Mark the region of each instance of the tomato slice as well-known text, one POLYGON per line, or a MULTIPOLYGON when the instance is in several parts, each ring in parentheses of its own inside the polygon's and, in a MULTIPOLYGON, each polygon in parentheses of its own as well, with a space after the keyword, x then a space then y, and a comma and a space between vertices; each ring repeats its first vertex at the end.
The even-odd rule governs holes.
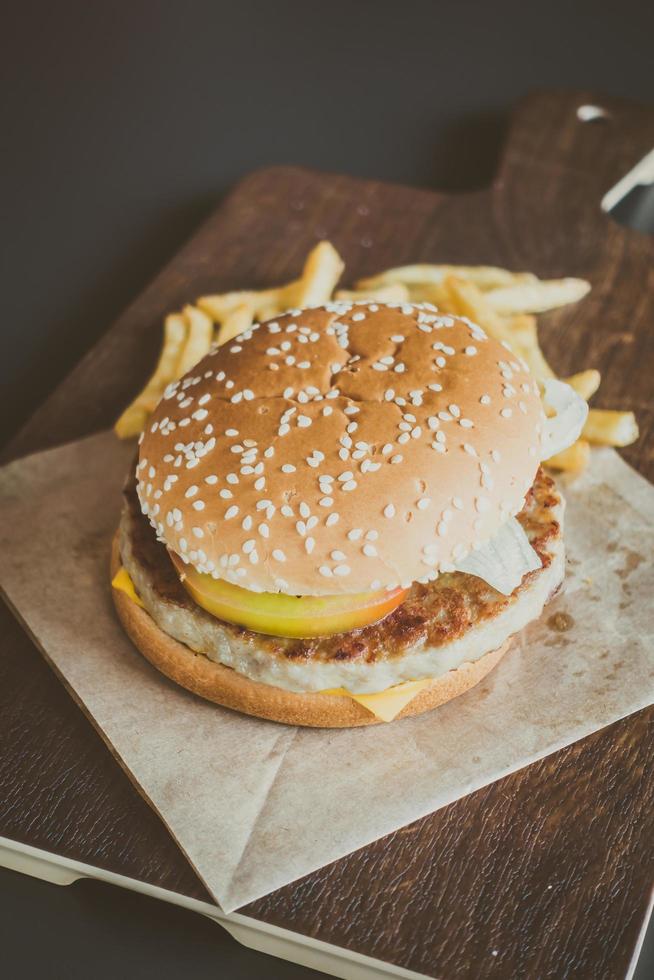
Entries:
POLYGON ((197 604, 216 617, 264 634, 297 638, 305 638, 336 634, 371 624, 383 618, 402 602, 408 590, 401 588, 354 594, 315 596, 294 596, 265 592, 257 593, 198 571, 189 564, 185 564, 174 552, 168 552, 186 590, 197 604))

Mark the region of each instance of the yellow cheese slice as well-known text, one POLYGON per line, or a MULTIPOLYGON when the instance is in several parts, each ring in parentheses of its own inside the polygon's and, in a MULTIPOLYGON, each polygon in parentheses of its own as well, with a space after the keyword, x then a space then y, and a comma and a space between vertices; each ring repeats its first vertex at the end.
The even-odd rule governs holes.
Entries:
POLYGON ((367 694, 353 694, 342 688, 325 690, 319 693, 343 696, 348 696, 359 703, 381 720, 387 722, 392 721, 413 698, 422 690, 431 684, 431 678, 418 681, 409 681, 395 686, 379 693, 367 694))
POLYGON ((133 601, 138 605, 145 609, 144 604, 136 592, 133 582, 129 574, 122 565, 112 580, 112 587, 123 592, 133 601))
MULTIPOLYGON (((411 681, 400 684, 379 693, 367 694, 353 694, 342 688, 331 689, 320 692, 325 694, 349 697, 356 701, 384 722, 391 722, 417 694, 431 683, 430 678, 419 681, 411 681)), ((124 592, 128 597, 138 605, 145 608, 143 603, 136 591, 132 580, 126 569, 122 565, 112 580, 112 587, 124 592)))

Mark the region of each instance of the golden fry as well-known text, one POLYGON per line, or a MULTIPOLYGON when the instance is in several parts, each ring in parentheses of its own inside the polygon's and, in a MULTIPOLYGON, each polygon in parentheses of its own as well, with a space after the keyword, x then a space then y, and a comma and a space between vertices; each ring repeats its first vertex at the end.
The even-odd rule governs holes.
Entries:
POLYGON ((517 273, 501 268, 489 266, 471 266, 444 264, 417 264, 388 269, 374 276, 365 278, 356 283, 358 290, 367 289, 397 283, 421 286, 429 284, 439 284, 447 277, 453 275, 474 283, 478 288, 485 290, 536 281, 536 277, 531 273, 517 273))
POLYGON ((506 342, 510 344, 513 339, 509 325, 487 304, 485 296, 473 282, 452 276, 447 276, 442 285, 445 291, 443 304, 439 308, 469 318, 497 340, 506 342))
POLYGON ((216 342, 219 346, 224 344, 252 326, 253 320, 253 310, 251 305, 247 303, 242 303, 233 310, 224 320, 217 333, 216 342))
POLYGON ((255 315, 259 315, 261 309, 267 309, 274 306, 282 289, 275 288, 257 291, 237 291, 229 293, 201 296, 196 302, 196 306, 206 313, 216 323, 222 323, 237 307, 247 304, 251 306, 255 315))
POLYGON ((332 293, 344 269, 344 262, 329 241, 320 241, 311 251, 306 260, 300 280, 290 284, 282 290, 283 300, 288 307, 302 308, 327 302, 331 299, 332 293))
POLYGON ((538 343, 536 319, 533 315, 521 314, 511 317, 507 321, 512 337, 510 343, 515 352, 525 360, 532 374, 539 380, 554 378, 555 374, 546 360, 538 343))
POLYGON ((587 441, 580 439, 571 446, 547 460, 544 465, 550 468, 558 470, 579 473, 585 469, 588 465, 590 460, 590 446, 587 441))
POLYGON ((590 369, 571 376, 563 380, 569 385, 583 398, 588 401, 599 387, 601 380, 600 372, 594 369, 590 369))
POLYGON ((536 280, 493 289, 485 295, 490 307, 500 314, 507 315, 526 313, 538 313, 550 310, 578 301, 588 293, 591 287, 587 281, 574 278, 566 278, 557 280, 536 280))
POLYGON ((354 290, 342 290, 335 292, 335 300, 347 300, 351 301, 364 300, 369 300, 378 301, 384 303, 403 302, 409 300, 409 291, 406 285, 398 282, 368 289, 354 290))
POLYGON ((154 409, 167 385, 176 378, 176 369, 187 334, 187 322, 181 314, 171 314, 165 318, 164 329, 164 341, 155 370, 143 389, 121 415, 114 427, 119 438, 126 439, 139 435, 146 423, 149 415, 154 409))
POLYGON ((213 324, 210 317, 203 311, 191 304, 184 307, 183 313, 187 326, 187 337, 177 363, 175 376, 180 377, 193 368, 209 351, 213 337, 213 324))
POLYGON ((593 444, 620 447, 630 445, 638 439, 639 429, 633 412, 595 409, 590 409, 588 416, 581 435, 593 444))

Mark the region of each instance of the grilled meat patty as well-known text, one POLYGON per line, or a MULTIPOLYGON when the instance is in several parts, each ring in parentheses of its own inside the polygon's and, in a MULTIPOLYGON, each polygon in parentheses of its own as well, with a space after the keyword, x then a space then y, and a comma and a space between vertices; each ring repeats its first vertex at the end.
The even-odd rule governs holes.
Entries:
POLYGON ((354 693, 376 692, 403 681, 439 676, 500 646, 508 638, 537 616, 563 579, 564 555, 562 529, 563 501, 555 482, 540 468, 523 509, 517 517, 542 563, 542 568, 527 574, 509 597, 498 592, 480 578, 459 572, 441 574, 433 584, 413 584, 403 603, 380 622, 345 633, 316 638, 294 639, 264 635, 217 619, 196 604, 182 586, 164 545, 157 541, 149 521, 141 514, 133 479, 127 484, 120 530, 120 555, 148 612, 161 629, 196 652, 231 667, 253 679, 294 691, 315 691, 343 686, 354 693))

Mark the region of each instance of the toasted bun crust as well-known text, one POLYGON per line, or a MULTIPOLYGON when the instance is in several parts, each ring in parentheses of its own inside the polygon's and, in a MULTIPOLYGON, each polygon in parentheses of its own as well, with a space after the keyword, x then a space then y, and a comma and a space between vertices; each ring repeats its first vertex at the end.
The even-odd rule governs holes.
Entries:
POLYGON ((524 362, 467 320, 438 314, 431 306, 339 302, 278 317, 213 350, 184 378, 167 389, 143 437, 137 474, 140 503, 161 540, 197 568, 252 590, 307 595, 364 592, 430 578, 491 537, 508 517, 520 511, 538 466, 542 410, 538 389, 524 362))
MULTIPOLYGON (((285 724, 329 728, 357 727, 381 723, 379 719, 361 705, 348 697, 312 693, 298 694, 251 680, 233 670, 192 651, 159 628, 147 612, 130 599, 124 592, 112 588, 113 599, 117 613, 130 639, 147 660, 173 681, 197 695, 228 708, 250 715, 285 724)), ((404 707, 395 720, 423 713, 456 697, 473 687, 497 664, 510 645, 508 640, 500 649, 489 652, 476 661, 449 672, 422 690, 404 707)), ((120 566, 117 535, 113 543, 111 561, 112 578, 120 566)))

